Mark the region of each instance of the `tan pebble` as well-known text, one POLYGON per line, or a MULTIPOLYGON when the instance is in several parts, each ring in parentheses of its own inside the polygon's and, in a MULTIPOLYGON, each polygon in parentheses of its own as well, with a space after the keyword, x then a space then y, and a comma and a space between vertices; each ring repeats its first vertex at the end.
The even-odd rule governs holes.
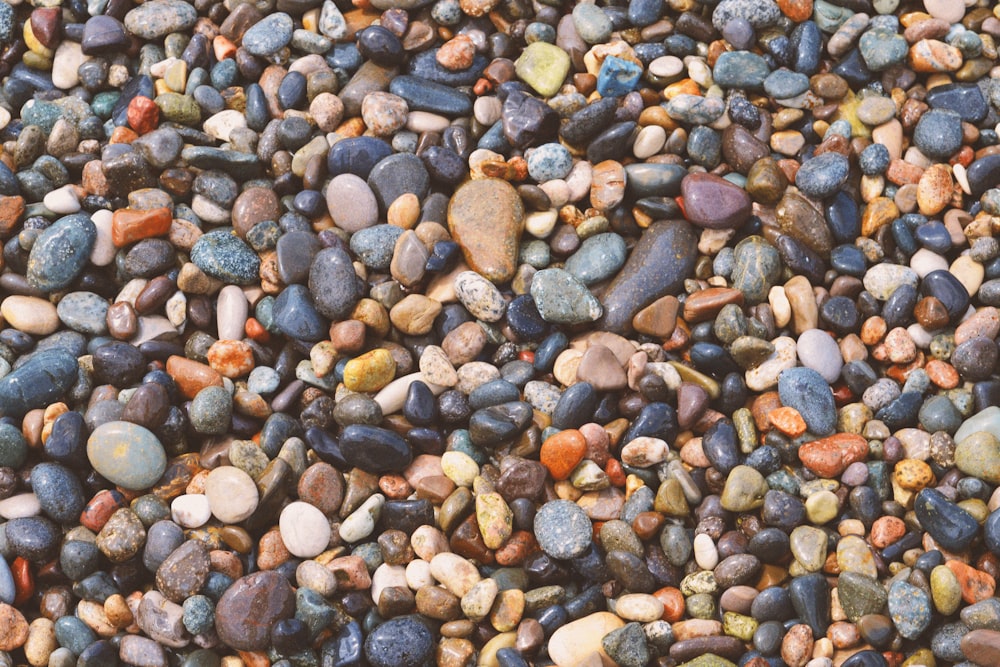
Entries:
POLYGON ((53 621, 46 618, 37 618, 29 625, 27 639, 24 645, 25 656, 30 664, 34 667, 41 667, 48 664, 49 657, 58 646, 55 634, 53 621))

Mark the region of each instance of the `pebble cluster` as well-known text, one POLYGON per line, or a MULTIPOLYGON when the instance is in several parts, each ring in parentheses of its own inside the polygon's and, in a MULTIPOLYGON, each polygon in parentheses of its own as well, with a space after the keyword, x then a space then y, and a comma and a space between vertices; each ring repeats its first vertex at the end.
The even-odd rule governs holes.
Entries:
POLYGON ((652 0, 563 3, 538 0, 5 0, 0 14, 0 667, 529 667, 939 667, 1000 665, 1000 264, 999 9, 987 0, 652 0))

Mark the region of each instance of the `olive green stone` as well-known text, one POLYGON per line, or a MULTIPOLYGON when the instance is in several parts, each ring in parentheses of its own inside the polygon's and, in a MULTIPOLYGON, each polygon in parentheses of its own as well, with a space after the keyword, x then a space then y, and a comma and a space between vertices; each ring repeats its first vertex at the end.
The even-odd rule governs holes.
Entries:
POLYGON ((988 431, 978 431, 966 437, 958 443, 955 452, 955 464, 963 473, 983 480, 991 484, 1000 484, 1000 440, 988 431))
POLYGON ((661 483, 657 491, 654 503, 654 509, 668 516, 679 517, 685 517, 689 515, 690 510, 680 482, 673 478, 669 478, 661 483))
POLYGON ((877 579, 863 574, 852 572, 844 572, 838 578, 838 599, 849 621, 856 622, 863 616, 880 613, 886 605, 887 599, 887 592, 877 579))
POLYGON ((794 529, 790 536, 791 551, 797 562, 808 572, 815 572, 821 569, 826 559, 828 540, 826 533, 821 529, 809 526, 799 526, 794 529))
POLYGON ((568 54, 556 45, 538 41, 527 46, 515 63, 515 71, 518 77, 542 96, 549 97, 557 93, 569 71, 570 65, 570 59, 568 54))
POLYGON ((683 663, 677 667, 736 667, 735 663, 713 654, 703 654, 690 661, 683 663))
POLYGON ((716 608, 715 601, 712 595, 707 593, 697 593, 686 598, 686 609, 688 614, 693 618, 711 620, 715 620, 716 608))
POLYGON ((734 412, 732 417, 739 441, 741 453, 750 454, 756 449, 758 442, 758 436, 756 427, 752 413, 748 408, 740 408, 734 412))
POLYGON ((943 565, 938 565, 932 571, 930 577, 931 594, 934 605, 938 612, 946 616, 953 614, 958 608, 962 601, 960 584, 957 577, 951 569, 943 565))
POLYGON ((200 122, 201 118, 200 107, 193 97, 176 93, 164 93, 157 96, 154 101, 159 108, 164 119, 176 123, 192 126, 200 122))
POLYGON ((733 612, 725 612, 723 616, 723 629, 726 635, 732 636, 746 642, 751 641, 754 633, 758 626, 758 622, 751 617, 733 612))
POLYGON ((603 523, 600 530, 600 538, 605 552, 618 551, 625 551, 633 554, 641 558, 644 552, 642 543, 629 524, 621 520, 614 520, 603 523))
POLYGON ((774 353, 775 348, 773 344, 768 341, 751 336, 744 335, 733 340, 730 349, 730 354, 740 367, 747 370, 757 367, 774 353))
POLYGON ((680 590, 685 596, 689 596, 697 594, 711 594, 717 592, 718 584, 712 571, 700 571, 689 575, 683 579, 680 585, 680 590))
POLYGON ((761 507, 764 502, 764 497, 769 488, 765 479, 756 469, 743 465, 734 467, 728 477, 721 496, 721 504, 724 510, 736 512, 746 512, 761 507))

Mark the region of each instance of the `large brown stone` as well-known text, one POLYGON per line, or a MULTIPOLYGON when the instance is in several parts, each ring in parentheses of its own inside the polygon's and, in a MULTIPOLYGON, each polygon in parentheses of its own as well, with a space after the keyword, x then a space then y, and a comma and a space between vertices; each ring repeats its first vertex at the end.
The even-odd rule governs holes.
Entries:
POLYGON ((457 189, 450 202, 448 213, 449 228, 454 239, 462 248, 466 261, 472 269, 495 283, 507 282, 512 278, 517 267, 518 246, 523 228, 523 204, 516 190, 508 182, 497 179, 482 179, 467 182, 457 189))
POLYGON ((263 571, 251 574, 236 581, 223 595, 216 608, 216 630, 221 641, 230 647, 243 651, 262 651, 269 645, 270 628, 279 620, 291 617, 295 610, 295 596, 292 588, 283 576, 273 571, 263 571))

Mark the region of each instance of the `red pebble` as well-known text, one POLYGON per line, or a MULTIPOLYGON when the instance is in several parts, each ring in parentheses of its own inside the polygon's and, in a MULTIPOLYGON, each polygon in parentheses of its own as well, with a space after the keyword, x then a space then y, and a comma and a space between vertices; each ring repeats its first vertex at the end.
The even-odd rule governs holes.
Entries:
POLYGON ((129 125, 140 135, 146 134, 157 128, 159 120, 159 109, 152 99, 141 96, 136 96, 129 104, 127 111, 127 120, 129 125))
POLYGON ((14 603, 15 607, 21 605, 28 601, 34 595, 35 585, 34 578, 31 571, 29 561, 22 557, 17 557, 11 564, 10 568, 14 580, 16 593, 14 603))
POLYGON ((85 507, 80 518, 81 524, 90 530, 96 533, 100 531, 115 511, 126 506, 127 502, 123 494, 115 490, 109 490, 105 489, 98 492, 85 507))

